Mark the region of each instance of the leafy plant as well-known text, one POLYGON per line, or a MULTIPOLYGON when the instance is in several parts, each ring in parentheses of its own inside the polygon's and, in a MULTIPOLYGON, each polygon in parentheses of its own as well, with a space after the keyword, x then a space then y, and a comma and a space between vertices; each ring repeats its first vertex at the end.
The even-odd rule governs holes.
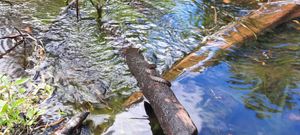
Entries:
MULTIPOLYGON (((43 112, 42 110, 38 109, 38 105, 35 101, 39 100, 39 96, 37 96, 37 94, 36 90, 32 91, 30 91, 24 88, 24 84, 30 81, 29 80, 28 78, 23 78, 13 81, 9 78, 6 76, 0 76, 0 130, 0 134, 2 129, 3 133, 3 134, 7 134, 12 133, 12 134, 19 133, 29 133, 28 128, 36 124, 38 118, 43 112)), ((48 92, 51 88, 47 85, 45 85, 44 90, 48 92)), ((35 84, 34 87, 38 88, 35 84)))

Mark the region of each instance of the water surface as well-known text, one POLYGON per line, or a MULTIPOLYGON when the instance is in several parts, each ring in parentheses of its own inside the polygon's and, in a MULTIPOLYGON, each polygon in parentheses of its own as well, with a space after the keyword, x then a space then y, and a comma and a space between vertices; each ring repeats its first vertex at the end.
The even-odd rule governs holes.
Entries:
MULTIPOLYGON (((1 20, 6 20, 10 13, 19 12, 14 19, 23 16, 21 20, 22 24, 12 23, 16 25, 32 24, 35 35, 43 40, 48 54, 47 62, 50 66, 45 72, 46 78, 50 78, 48 82, 57 87, 57 93, 45 104, 53 110, 48 112, 54 116, 53 120, 60 118, 59 111, 63 111, 69 115, 80 112, 88 108, 93 108, 91 114, 88 118, 86 123, 94 134, 157 134, 161 132, 145 112, 143 103, 138 104, 127 110, 122 107, 123 102, 133 92, 139 90, 135 80, 129 72, 125 62, 119 52, 120 48, 131 45, 141 48, 148 61, 157 65, 160 72, 166 71, 178 60, 182 58, 199 45, 203 37, 212 33, 236 18, 246 14, 252 9, 258 7, 256 3, 242 5, 238 2, 229 4, 225 4, 220 1, 194 0, 167 0, 161 1, 157 0, 147 1, 141 0, 125 1, 112 0, 107 2, 103 9, 101 21, 97 20, 96 9, 87 1, 81 3, 80 21, 76 20, 74 9, 69 11, 67 15, 58 15, 64 6, 64 0, 35 0, 25 1, 19 0, 15 6, 11 9, 6 5, 0 7, 5 7, 1 20), (99 102, 99 97, 94 95, 103 95, 105 101, 109 103, 109 108, 94 102, 99 102)), ((187 109, 199 130, 199 134, 297 134, 300 128, 299 121, 300 117, 299 106, 299 56, 299 31, 282 27, 277 32, 271 33, 255 42, 246 44, 227 52, 223 52, 219 60, 210 67, 203 67, 201 72, 192 72, 184 74, 172 82, 172 88, 180 101, 187 109)), ((1 36, 11 32, 12 26, 7 31, 5 22, 1 27, 1 36)))
POLYGON ((172 88, 179 99, 185 106, 199 129, 201 129, 200 134, 279 134, 290 134, 294 135, 298 134, 300 126, 299 121, 299 103, 300 95, 299 56, 300 52, 299 43, 299 31, 295 30, 291 30, 285 27, 275 33, 269 33, 258 41, 254 43, 249 43, 245 44, 241 47, 225 53, 224 58, 211 67, 208 67, 200 73, 195 72, 191 73, 187 73, 175 80, 172 88))

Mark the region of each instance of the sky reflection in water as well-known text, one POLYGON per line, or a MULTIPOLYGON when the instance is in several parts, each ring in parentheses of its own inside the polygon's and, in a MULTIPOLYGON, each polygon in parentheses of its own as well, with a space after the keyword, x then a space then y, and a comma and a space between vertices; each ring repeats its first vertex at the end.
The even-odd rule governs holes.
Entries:
POLYGON ((299 133, 300 129, 300 114, 299 109, 300 89, 299 60, 298 60, 300 48, 294 46, 299 46, 299 42, 297 31, 288 32, 284 31, 279 31, 280 34, 271 34, 267 36, 268 40, 263 39, 256 43, 247 44, 226 55, 223 61, 216 65, 206 69, 201 73, 190 72, 184 74, 172 83, 172 88, 180 101, 187 109, 199 130, 201 129, 200 134, 270 134, 274 135, 285 134, 293 135, 299 133))
MULTIPOLYGON (((278 35, 276 41, 269 37, 271 40, 262 41, 263 45, 259 44, 239 48, 233 52, 229 53, 223 61, 216 65, 211 67, 201 73, 190 73, 180 77, 172 83, 172 88, 178 98, 188 111, 196 124, 201 134, 286 134, 293 135, 300 131, 299 92, 300 92, 299 57, 300 48, 299 47, 300 40, 298 39, 300 35, 295 32, 282 35, 278 35), (262 54, 264 52, 269 52, 270 50, 274 53, 269 54, 270 59, 266 59, 262 54), (287 38, 288 42, 280 43, 287 38), (262 65, 263 61, 267 65, 262 65)), ((148 49, 148 57, 157 56, 156 61, 152 60, 158 65, 158 69, 163 70, 169 67, 177 60, 197 46, 201 40, 203 27, 208 28, 215 26, 213 22, 214 17, 210 5, 216 6, 220 10, 226 10, 224 5, 213 5, 213 2, 205 0, 188 1, 178 0, 173 1, 151 1, 147 8, 147 2, 144 2, 145 7, 137 8, 129 6, 123 3, 112 3, 112 6, 117 5, 125 8, 120 10, 120 8, 112 8, 110 14, 107 14, 108 18, 117 22, 123 30, 123 34, 129 31, 129 35, 122 35, 128 39, 132 38, 133 42, 142 46, 148 49), (150 16, 146 13, 142 13, 142 9, 153 12, 154 16, 150 16), (141 31, 140 33, 136 32, 131 32, 130 28, 141 31), (138 22, 145 20, 144 24, 138 22)), ((131 75, 114 73, 116 68, 123 72, 123 66, 126 64, 122 62, 115 63, 119 58, 112 53, 114 41, 110 42, 101 40, 101 43, 93 41, 87 43, 78 41, 86 53, 95 64, 97 69, 101 69, 102 78, 112 83, 113 88, 118 90, 130 84, 133 85, 129 78, 133 79, 131 75), (122 82, 114 85, 118 81, 122 82)), ((116 114, 114 124, 107 132, 123 129, 132 131, 131 134, 138 133, 151 134, 147 120, 129 119, 133 117, 133 112, 140 112, 134 115, 139 118, 144 116, 145 112, 136 110, 141 109, 139 105, 133 108, 132 112, 123 112, 115 111, 112 117, 116 114), (119 126, 126 123, 128 125, 119 126)), ((53 5, 55 13, 40 19, 47 22, 53 19, 53 14, 57 14, 59 11, 58 5, 53 5)), ((36 11, 36 17, 45 16, 44 12, 39 12, 45 8, 41 8, 36 11)), ((57 0, 61 6, 63 5, 63 1, 57 0)), ((88 37, 93 32, 85 33, 88 37)), ((220 13, 218 17, 225 16, 220 13)), ((218 18, 218 23, 223 21, 218 18)), ((94 24, 91 29, 95 29, 94 24)))

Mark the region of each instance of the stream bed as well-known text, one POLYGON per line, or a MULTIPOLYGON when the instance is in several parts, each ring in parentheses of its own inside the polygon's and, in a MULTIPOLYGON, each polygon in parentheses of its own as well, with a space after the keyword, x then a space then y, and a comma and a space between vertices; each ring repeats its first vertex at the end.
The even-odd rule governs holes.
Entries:
MULTIPOLYGON (((49 99, 41 104, 41 108, 47 110, 45 121, 51 122, 63 117, 69 117, 77 113, 87 110, 92 111, 85 123, 89 128, 91 134, 123 134, 130 135, 135 134, 154 135, 163 134, 156 121, 147 115, 143 102, 138 103, 127 109, 122 106, 125 101, 133 92, 139 91, 136 81, 130 73, 123 57, 119 54, 120 49, 131 45, 140 48, 148 61, 157 65, 158 69, 161 73, 166 71, 176 62, 196 48, 205 36, 209 35, 216 31, 222 26, 258 7, 257 3, 243 3, 235 2, 226 4, 221 1, 195 0, 121 0, 109 0, 105 2, 100 20, 97 20, 97 12, 89 1, 80 1, 80 20, 77 21, 75 10, 68 10, 64 13, 60 13, 66 5, 64 0, 16 0, 11 5, 0 2, 0 37, 4 36, 13 32, 15 27, 21 28, 28 25, 33 26, 33 35, 43 41, 47 56, 45 60, 34 67, 25 67, 18 61, 19 57, 1 59, 0 72, 17 76, 31 76, 40 75, 35 81, 46 82, 55 87, 53 94, 49 99)), ((260 38, 256 42, 246 43, 233 49, 222 52, 220 59, 214 62, 212 66, 202 67, 200 71, 182 74, 172 81, 172 89, 179 100, 186 108, 196 125, 200 135, 223 134, 241 134, 276 135, 284 134, 295 135, 300 132, 300 59, 300 31, 288 25, 284 25, 260 38)), ((10 43, 6 41, 1 41, 1 51, 6 50, 10 43)))

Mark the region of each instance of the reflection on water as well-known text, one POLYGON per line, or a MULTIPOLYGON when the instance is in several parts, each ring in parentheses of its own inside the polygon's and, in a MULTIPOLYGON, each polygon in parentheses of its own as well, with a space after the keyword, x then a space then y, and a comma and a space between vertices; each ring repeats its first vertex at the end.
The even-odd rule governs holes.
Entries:
POLYGON ((228 82, 230 83, 232 88, 239 90, 245 90, 249 89, 253 91, 243 97, 246 107, 256 111, 259 118, 271 117, 273 113, 280 112, 287 110, 293 110, 298 108, 297 96, 299 91, 300 72, 299 67, 299 53, 300 51, 299 42, 300 44, 299 35, 296 30, 294 33, 286 33, 273 36, 275 37, 268 36, 269 40, 256 43, 254 47, 246 47, 236 52, 229 58, 234 56, 235 62, 229 62, 232 67, 231 70, 234 74, 228 82))
MULTIPOLYGON (((111 109, 99 107, 93 111, 87 122, 95 134, 106 133, 122 134, 124 130, 127 134, 151 134, 151 129, 141 103, 126 111, 121 106, 128 95, 137 89, 134 78, 129 73, 126 65, 118 53, 118 49, 130 44, 143 49, 148 60, 158 65, 160 72, 168 69, 172 64, 195 48, 205 35, 213 32, 223 25, 231 21, 232 17, 243 15, 249 11, 243 6, 229 6, 220 1, 196 0, 153 0, 149 1, 139 0, 124 1, 110 0, 104 9, 102 21, 102 29, 98 29, 96 19, 86 19, 76 23, 75 17, 66 17, 58 21, 50 23, 51 27, 44 28, 44 24, 39 22, 50 22, 55 19, 63 6, 64 0, 32 0, 16 6, 21 15, 27 17, 22 19, 38 28, 35 32, 46 36, 45 43, 48 53, 56 59, 57 72, 54 76, 63 78, 69 85, 57 94, 64 95, 59 100, 74 99, 69 101, 78 103, 75 96, 74 91, 86 96, 82 99, 94 100, 94 94, 88 95, 90 89, 94 90, 103 85, 102 81, 109 86, 108 99, 111 109)), ((292 32, 265 38, 271 40, 265 40, 236 50, 227 54, 225 59, 215 66, 207 69, 201 73, 188 73, 174 81, 172 88, 176 95, 185 106, 191 115, 201 134, 294 134, 299 132, 299 85, 299 41, 297 32, 292 32)), ((81 18, 96 18, 95 11, 89 2, 82 2, 81 18)), ((70 105, 71 109, 81 110, 75 107, 70 105)), ((53 105, 49 104, 52 109, 53 105)))
POLYGON ((116 115, 116 119, 112 126, 103 134, 108 135, 114 134, 118 135, 125 134, 131 135, 129 134, 151 135, 152 134, 150 125, 149 124, 148 116, 147 116, 144 108, 143 103, 139 103, 139 104, 133 107, 132 107, 130 111, 125 111, 116 115), (133 129, 133 127, 142 127, 144 128, 139 128, 133 129))
POLYGON ((300 114, 299 110, 300 108, 300 77, 299 73, 300 35, 298 31, 288 30, 284 31, 277 31, 278 34, 272 34, 261 39, 255 43, 248 44, 227 54, 223 61, 213 67, 209 68, 200 74, 198 73, 188 73, 174 81, 172 88, 181 102, 184 104, 199 129, 201 134, 297 134, 300 130, 299 118, 300 114))

